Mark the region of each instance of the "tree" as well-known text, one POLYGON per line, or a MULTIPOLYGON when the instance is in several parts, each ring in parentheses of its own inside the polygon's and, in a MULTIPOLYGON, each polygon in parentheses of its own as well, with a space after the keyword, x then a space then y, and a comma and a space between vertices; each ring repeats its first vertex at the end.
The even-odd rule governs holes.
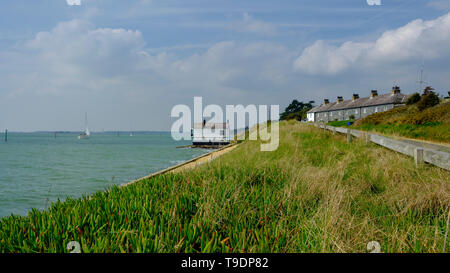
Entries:
POLYGON ((421 98, 420 94, 416 92, 417 93, 412 94, 407 100, 406 103, 407 105, 411 105, 417 103, 421 98))
POLYGON ((424 90, 424 92, 421 99, 420 100, 417 104, 418 109, 421 111, 422 111, 427 108, 432 107, 438 104, 439 104, 439 98, 437 94, 435 93, 433 88, 429 86, 427 86, 424 90))
POLYGON ((309 101, 308 103, 300 102, 299 101, 294 99, 280 116, 280 120, 286 120, 295 119, 300 121, 301 120, 306 118, 306 115, 309 110, 313 108, 314 101, 309 101))
POLYGON ((434 91, 435 89, 430 86, 427 86, 424 90, 422 97, 423 96, 428 95, 432 93, 434 93, 434 91))

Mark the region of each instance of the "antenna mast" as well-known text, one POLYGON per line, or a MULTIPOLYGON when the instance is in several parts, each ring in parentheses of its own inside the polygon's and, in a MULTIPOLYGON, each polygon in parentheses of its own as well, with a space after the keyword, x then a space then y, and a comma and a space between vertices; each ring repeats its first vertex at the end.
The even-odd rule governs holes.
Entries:
POLYGON ((424 81, 424 63, 423 63, 420 70, 420 77, 418 82, 419 84, 419 93, 423 91, 424 90, 423 88, 423 84, 428 82, 424 81))

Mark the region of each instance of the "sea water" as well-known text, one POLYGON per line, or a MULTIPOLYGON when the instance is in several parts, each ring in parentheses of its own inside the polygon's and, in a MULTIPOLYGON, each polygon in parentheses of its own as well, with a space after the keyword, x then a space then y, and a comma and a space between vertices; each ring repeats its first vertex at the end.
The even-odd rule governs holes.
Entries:
POLYGON ((68 197, 77 198, 110 188, 114 185, 119 185, 204 154, 209 150, 184 148, 178 148, 176 146, 189 145, 189 141, 174 141, 169 132, 144 132, 131 134, 101 133, 93 133, 89 139, 77 139, 78 134, 70 133, 58 133, 55 138, 53 133, 9 133, 7 143, 2 137, 0 144, 0 217, 13 214, 26 215, 31 208, 46 209, 52 202, 58 199, 63 200, 68 197))

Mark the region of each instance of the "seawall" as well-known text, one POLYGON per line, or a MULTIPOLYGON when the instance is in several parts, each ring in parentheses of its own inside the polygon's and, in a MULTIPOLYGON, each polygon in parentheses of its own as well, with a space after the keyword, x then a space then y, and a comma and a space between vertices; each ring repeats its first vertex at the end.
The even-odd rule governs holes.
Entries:
POLYGON ((174 173, 181 172, 187 170, 192 169, 198 166, 211 161, 221 156, 226 153, 235 149, 239 144, 234 143, 224 147, 206 154, 197 157, 182 163, 173 166, 156 172, 144 177, 128 182, 124 184, 120 185, 120 187, 128 186, 141 181, 161 175, 168 173, 174 173))

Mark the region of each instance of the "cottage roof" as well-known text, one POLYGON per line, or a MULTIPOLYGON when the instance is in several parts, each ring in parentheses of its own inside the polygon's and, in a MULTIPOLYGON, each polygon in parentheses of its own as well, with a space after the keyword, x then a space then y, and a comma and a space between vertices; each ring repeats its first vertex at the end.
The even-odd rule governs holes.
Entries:
POLYGON ((408 96, 408 95, 397 93, 394 94, 390 93, 389 94, 385 94, 372 97, 359 98, 354 100, 346 100, 338 103, 336 102, 325 104, 312 108, 308 113, 324 112, 329 111, 348 109, 364 107, 380 105, 391 104, 400 104, 405 102, 408 96))

